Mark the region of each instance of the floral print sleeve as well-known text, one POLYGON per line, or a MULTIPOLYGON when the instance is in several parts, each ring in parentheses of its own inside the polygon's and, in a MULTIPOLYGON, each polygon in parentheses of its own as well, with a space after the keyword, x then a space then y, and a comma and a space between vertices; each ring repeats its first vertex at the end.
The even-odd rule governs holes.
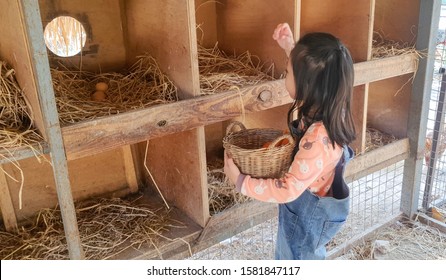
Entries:
POLYGON ((277 179, 259 179, 253 178, 248 175, 242 177, 240 192, 243 194, 265 202, 284 203, 291 202, 300 196, 307 188, 311 191, 321 196, 325 196, 330 188, 334 175, 334 169, 342 154, 342 148, 335 144, 335 148, 330 142, 326 130, 322 123, 315 123, 308 128, 308 130, 299 143, 300 146, 288 171, 283 178, 277 179))

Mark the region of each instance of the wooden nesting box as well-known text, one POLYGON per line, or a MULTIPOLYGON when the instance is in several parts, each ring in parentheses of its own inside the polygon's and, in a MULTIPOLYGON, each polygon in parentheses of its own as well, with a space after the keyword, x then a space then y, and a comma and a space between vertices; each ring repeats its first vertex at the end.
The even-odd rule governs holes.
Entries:
MULTIPOLYGON (((60 57, 48 52, 49 65, 82 65, 82 69, 95 72, 118 71, 133 64, 139 54, 147 53, 155 58, 160 68, 172 81, 178 89, 178 101, 129 111, 64 126, 60 130, 74 199, 80 200, 94 196, 122 195, 148 187, 151 191, 145 193, 162 205, 160 194, 187 220, 187 230, 179 230, 170 237, 193 240, 200 235, 197 251, 275 215, 275 205, 250 202, 211 217, 209 213, 208 191, 206 173, 207 161, 222 157, 222 139, 229 120, 235 119, 242 120, 247 127, 262 127, 287 128, 286 117, 291 101, 280 75, 286 67, 286 55, 272 38, 272 32, 279 22, 289 22, 296 38, 309 32, 329 32, 340 38, 351 51, 355 64, 355 83, 353 108, 358 137, 354 145, 358 152, 364 151, 366 124, 401 137, 406 138, 408 108, 411 98, 410 83, 395 97, 395 89, 400 88, 415 71, 418 57, 414 55, 404 55, 371 61, 372 39, 374 30, 383 30, 393 40, 411 41, 414 28, 416 35, 420 0, 368 0, 364 1, 344 0, 280 0, 273 2, 252 0, 241 1, 171 0, 39 0, 37 4, 22 4, 27 1, 1 1, 0 8, 0 57, 13 65, 33 112, 33 119, 46 140, 49 127, 42 112, 41 87, 33 77, 39 77, 51 83, 50 75, 36 71, 28 42, 30 36, 26 30, 32 30, 34 36, 43 36, 43 30, 27 29, 21 20, 25 10, 38 8, 43 28, 56 16, 70 16, 78 20, 86 30, 86 42, 81 53, 70 57, 60 57), (275 80, 210 95, 201 95, 198 46, 212 47, 217 44, 225 52, 238 54, 248 51, 266 63, 275 63, 275 80), (394 9, 402 5, 405 9, 394 9)), ((23 208, 18 210, 19 183, 6 178, 2 188, 10 193, 9 209, 2 200, 2 213, 5 221, 5 209, 16 214, 20 221, 29 217, 43 207, 54 206, 57 202, 53 176, 60 167, 38 162, 31 157, 20 162, 25 178, 23 208)), ((371 156, 366 155, 351 164, 350 177, 368 172, 385 161, 389 163, 409 157, 406 139, 395 147, 371 156)), ((126 257, 153 257, 149 254, 138 253, 126 257)), ((18 172, 10 165, 10 173, 18 172)), ((179 255, 167 253, 170 257, 179 255)), ((53 110, 49 114, 59 114, 53 110)))

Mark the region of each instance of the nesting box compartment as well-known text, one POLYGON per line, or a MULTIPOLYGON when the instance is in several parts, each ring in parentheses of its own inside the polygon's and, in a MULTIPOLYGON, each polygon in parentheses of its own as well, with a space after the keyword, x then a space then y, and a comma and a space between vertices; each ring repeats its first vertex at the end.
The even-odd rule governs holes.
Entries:
MULTIPOLYGON (((142 191, 145 199, 156 205, 164 205, 164 199, 185 223, 186 227, 170 234, 171 240, 199 240, 194 250, 200 250, 274 216, 277 210, 275 205, 250 201, 211 216, 209 206, 207 168, 209 163, 223 158, 222 141, 230 121, 239 120, 248 128, 262 128, 287 129, 287 113, 292 101, 285 89, 284 81, 280 76, 286 68, 287 59, 285 53, 272 38, 272 33, 279 22, 289 22, 296 39, 309 32, 328 32, 338 37, 349 49, 355 63, 355 83, 353 101, 353 114, 358 134, 354 147, 358 153, 365 150, 367 124, 389 134, 406 137, 411 85, 407 83, 398 95, 394 95, 414 72, 417 58, 405 55, 393 58, 371 60, 373 31, 384 30, 390 40, 413 41, 411 26, 417 24, 420 1, 386 0, 355 1, 351 0, 280 0, 275 2, 272 10, 270 2, 253 0, 242 1, 172 0, 92 0, 38 0, 43 28, 57 16, 69 16, 78 20, 85 28, 86 42, 80 53, 70 57, 58 56, 47 50, 50 66, 79 67, 93 73, 119 72, 135 64, 138 56, 146 53, 153 56, 162 72, 170 79, 177 89, 178 101, 146 107, 65 125, 61 129, 74 199, 79 200, 100 196, 119 196, 142 191), (216 47, 225 53, 238 55, 248 52, 266 65, 274 64, 274 74, 271 80, 244 87, 240 86, 212 94, 202 94, 199 49, 216 47), (397 5, 406 7, 403 13, 395 14, 397 5)), ((12 64, 32 110, 34 123, 45 138, 47 128, 41 110, 38 86, 32 76, 41 75, 35 68, 29 54, 25 29, 21 20, 24 1, 1 1, 0 8, 0 58, 12 64)), ((20 183, 6 177, 1 180, 10 194, 9 208, 4 207, 5 201, 0 199, 2 214, 12 210, 20 221, 28 219, 42 208, 56 205, 57 201, 51 167, 48 163, 39 163, 34 157, 20 161, 25 180, 23 192, 19 202, 20 183)), ((160 255, 133 251, 119 256, 125 258, 156 258, 160 255)), ((401 147, 387 152, 400 159, 406 155, 408 144, 405 140, 401 147)), ((366 164, 362 162, 357 165, 353 174, 363 174, 366 164)), ((6 164, 5 169, 15 176, 20 176, 15 166, 6 164)), ((161 251, 178 250, 179 246, 165 246, 161 251)), ((164 256, 175 257, 181 256, 173 252, 164 256)), ((182 244, 185 253, 189 253, 186 245, 182 244)), ((44 36, 42 29, 36 36, 44 36)), ((49 82, 53 77, 45 77, 49 82)))
MULTIPOLYGON (((368 111, 367 118, 370 126, 397 137, 402 138, 407 136, 407 126, 414 73, 404 75, 379 81, 370 84, 369 91, 368 111)), ((386 40, 410 47, 414 47, 417 39, 417 33, 420 8, 420 1, 416 0, 407 1, 399 0, 394 1, 376 0, 373 30, 386 40), (402 8, 400 7, 404 7, 400 13, 393 12, 402 8)))

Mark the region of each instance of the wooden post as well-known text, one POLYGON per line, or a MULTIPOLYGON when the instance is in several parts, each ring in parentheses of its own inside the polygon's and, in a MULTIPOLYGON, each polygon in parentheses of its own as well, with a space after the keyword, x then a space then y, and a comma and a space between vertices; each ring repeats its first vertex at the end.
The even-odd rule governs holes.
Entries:
POLYGON ((24 25, 29 54, 31 62, 39 100, 42 113, 43 124, 46 129, 46 134, 50 152, 57 192, 68 248, 70 259, 84 259, 84 254, 81 245, 73 200, 69 178, 67 163, 58 116, 48 59, 43 34, 43 30, 38 1, 32 1, 20 0, 19 3, 22 13, 22 21, 24 25))
POLYGON ((427 125, 426 121, 428 114, 431 86, 433 75, 434 64, 435 42, 438 26, 441 4, 441 0, 426 0, 420 2, 419 20, 416 49, 421 50, 428 50, 428 56, 420 59, 417 73, 414 80, 412 91, 412 97, 410 103, 407 135, 409 139, 410 147, 410 157, 405 161, 401 203, 401 210, 412 219, 418 208, 422 168, 422 162, 424 159, 424 148, 425 134, 427 125))
POLYGON ((17 221, 16 217, 15 212, 11 198, 9 189, 6 177, 4 171, 0 169, 0 207, 2 214, 3 220, 5 227, 8 232, 17 232, 17 221))

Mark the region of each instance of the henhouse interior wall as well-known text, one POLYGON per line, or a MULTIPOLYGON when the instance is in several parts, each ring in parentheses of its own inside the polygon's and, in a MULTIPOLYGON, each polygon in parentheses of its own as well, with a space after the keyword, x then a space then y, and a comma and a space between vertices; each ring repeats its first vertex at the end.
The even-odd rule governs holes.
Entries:
MULTIPOLYGON (((49 129, 44 112, 60 118, 61 111, 42 112, 41 96, 48 95, 39 81, 43 80, 57 87, 54 77, 37 72, 29 42, 31 33, 43 44, 43 30, 38 30, 23 20, 24 11, 38 9, 43 28, 57 16, 69 16, 78 20, 86 29, 87 41, 80 53, 71 57, 60 57, 47 50, 48 70, 58 68, 82 75, 87 72, 102 74, 127 70, 143 55, 150 55, 165 77, 175 88, 175 99, 148 106, 137 107, 67 124, 57 123, 64 144, 59 151, 67 158, 68 168, 51 165, 51 150, 38 155, 26 147, 19 147, 21 151, 2 152, 1 170, 7 174, 0 179, 2 197, 0 201, 3 224, 9 229, 17 228, 17 224, 29 222, 41 209, 56 207, 61 199, 54 171, 59 168, 68 173, 74 202, 100 197, 122 197, 137 193, 154 206, 172 208, 175 216, 186 224, 183 228, 169 233, 175 245, 167 244, 162 253, 148 250, 142 253, 137 250, 119 256, 126 258, 178 257, 177 251, 191 251, 183 242, 189 241, 196 245, 195 250, 200 250, 274 216, 277 210, 274 206, 251 201, 231 207, 217 214, 210 213, 210 165, 223 159, 222 140, 231 121, 240 121, 248 128, 274 128, 282 131, 287 129, 287 112, 292 101, 285 89, 282 75, 287 65, 286 55, 272 38, 272 31, 280 22, 289 22, 296 38, 310 32, 329 32, 340 38, 351 52, 355 65, 355 79, 353 110, 358 139, 352 144, 358 157, 350 164, 347 175, 351 181, 411 157, 418 163, 421 159, 410 153, 410 147, 422 146, 408 136, 409 114, 414 95, 412 82, 420 62, 427 57, 409 53, 377 58, 372 57, 374 36, 379 33, 382 39, 412 46, 416 43, 421 10, 420 0, 369 0, 365 1, 339 0, 334 1, 314 0, 247 1, 169 0, 40 0, 34 3, 22 0, 0 2, 0 59, 12 65, 30 111, 33 123, 47 142, 49 129), (254 64, 259 63, 262 72, 267 72, 269 65, 274 64, 274 72, 267 79, 252 85, 234 85, 220 92, 205 93, 201 61, 203 48, 218 50, 236 57, 248 52, 254 64), (396 137, 393 143, 370 152, 367 147, 369 126, 396 137), (20 152, 26 154, 23 159, 13 160, 20 152)), ((55 94, 49 97, 62 108, 55 94)), ((91 105, 107 108, 105 102, 91 105)), ((74 88, 70 95, 78 94, 74 88)), ((73 258, 83 258, 81 253, 73 258)), ((109 85, 117 80, 109 79, 109 85)), ((127 78, 134 77, 126 72, 127 78)))

